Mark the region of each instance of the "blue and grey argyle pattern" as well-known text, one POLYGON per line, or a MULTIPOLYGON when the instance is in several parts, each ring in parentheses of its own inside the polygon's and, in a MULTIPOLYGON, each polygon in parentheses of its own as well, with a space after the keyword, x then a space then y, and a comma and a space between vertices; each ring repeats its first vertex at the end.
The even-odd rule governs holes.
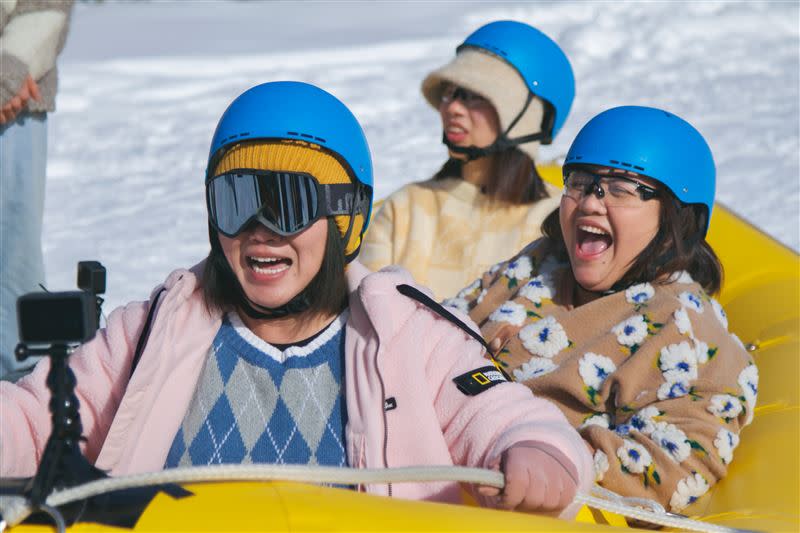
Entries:
POLYGON ((165 468, 194 465, 267 463, 274 464, 314 464, 336 466, 346 466, 344 427, 346 422, 346 408, 343 395, 344 317, 340 317, 306 347, 290 347, 284 352, 263 342, 239 324, 235 326, 226 317, 214 340, 193 398, 165 462, 165 468))

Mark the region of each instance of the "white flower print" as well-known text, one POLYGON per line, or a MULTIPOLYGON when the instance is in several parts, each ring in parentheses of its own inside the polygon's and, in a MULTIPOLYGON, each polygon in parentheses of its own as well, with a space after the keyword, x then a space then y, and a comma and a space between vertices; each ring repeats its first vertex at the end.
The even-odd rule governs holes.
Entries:
POLYGON ((720 303, 711 297, 711 305, 715 315, 718 320, 725 330, 729 329, 728 328, 728 321, 727 316, 720 303))
POLYGON ((696 359, 698 363, 703 364, 707 363, 709 359, 709 348, 708 344, 704 342, 694 338, 694 347, 696 359))
POLYGON ((610 358, 590 352, 586 352, 579 362, 579 372, 585 384, 596 391, 598 391, 607 377, 616 370, 616 366, 610 358))
POLYGON ((535 304, 541 304, 542 299, 552 299, 555 292, 552 286, 552 281, 549 276, 542 275, 538 275, 527 282, 519 291, 519 295, 526 298, 535 304))
POLYGON ((689 394, 690 388, 688 381, 677 381, 673 382, 666 382, 660 386, 657 392, 657 396, 660 400, 675 399, 689 394))
POLYGON ((758 370, 756 366, 752 364, 742 370, 737 380, 743 392, 748 408, 748 419, 747 424, 752 418, 752 414, 757 400, 759 379, 758 370))
POLYGON ((467 314, 469 313, 469 308, 467 300, 461 297, 452 298, 446 299, 442 301, 442 306, 452 308, 467 314))
POLYGON ((688 335, 689 337, 693 337, 693 333, 692 326, 691 322, 685 308, 683 306, 674 312, 675 323, 677 327, 679 332, 684 335, 688 335))
POLYGON ((671 282, 683 284, 690 284, 694 282, 693 278, 691 276, 687 271, 684 270, 675 272, 670 275, 669 280, 671 282))
POLYGON ((625 291, 625 295, 628 302, 634 304, 641 304, 651 299, 654 294, 654 289, 650 283, 640 283, 642 284, 637 284, 630 287, 625 291))
POLYGON ((663 413, 653 406, 649 406, 642 409, 633 416, 630 422, 633 427, 641 433, 645 435, 651 434, 655 429, 655 425, 656 423, 655 418, 662 415, 663 413))
POLYGON ((612 328, 612 332, 616 335, 619 343, 626 346, 632 346, 637 345, 646 338, 648 331, 646 322, 644 316, 637 314, 616 325, 612 328))
POLYGON ((714 444, 724 465, 730 464, 733 459, 733 451, 738 445, 740 440, 738 435, 722 427, 717 434, 715 439, 714 444))
POLYGON ((559 366, 555 364, 549 359, 544 357, 532 357, 529 361, 513 371, 515 381, 523 382, 549 373, 556 369, 559 366))
POLYGON ((569 345, 569 341, 563 328, 552 316, 548 316, 521 329, 518 335, 526 349, 534 355, 551 358, 569 345))
POLYGON ((623 445, 617 451, 617 455, 625 469, 631 473, 642 473, 651 464, 652 459, 648 451, 642 445, 627 439, 623 439, 623 445))
POLYGON ((691 446, 685 433, 674 425, 662 422, 656 422, 655 428, 650 437, 655 443, 668 453, 670 457, 679 463, 688 458, 691 452, 691 446))
POLYGON ((508 263, 506 268, 502 274, 510 279, 515 279, 520 280, 529 278, 533 269, 530 257, 523 255, 508 263))
POLYGON ((660 352, 659 365, 666 383, 670 383, 680 381, 688 381, 697 379, 697 358, 695 350, 686 340, 678 344, 672 344, 662 348, 660 352))
POLYGON ((460 298, 464 299, 473 294, 480 288, 481 284, 481 279, 477 279, 469 285, 461 290, 456 296, 456 298, 460 298))
POLYGON ((677 512, 681 511, 694 502, 709 490, 709 486, 706 480, 698 473, 694 474, 678 482, 676 490, 671 498, 670 503, 672 510, 677 512))
POLYGON ((507 301, 489 315, 489 320, 496 322, 507 322, 517 326, 521 326, 527 317, 527 309, 522 305, 511 301, 507 301))
POLYGON ((594 455, 593 460, 595 476, 595 482, 599 482, 603 479, 605 474, 609 468, 609 464, 607 455, 601 450, 597 450, 594 455))
POLYGON ((740 400, 734 396, 727 394, 719 394, 711 397, 707 410, 713 414, 727 421, 734 419, 742 412, 743 408, 740 400))
POLYGON ((598 426, 607 429, 610 427, 610 418, 608 414, 596 414, 598 415, 593 415, 585 420, 581 425, 579 429, 585 428, 591 426, 598 426))
POLYGON ((625 437, 629 435, 633 429, 634 429, 632 425, 628 424, 620 424, 622 425, 617 425, 614 429, 615 433, 623 437, 625 437))
POLYGON ((700 298, 693 293, 689 291, 683 291, 678 297, 682 305, 689 308, 693 310, 699 314, 703 314, 704 308, 700 299, 700 298))

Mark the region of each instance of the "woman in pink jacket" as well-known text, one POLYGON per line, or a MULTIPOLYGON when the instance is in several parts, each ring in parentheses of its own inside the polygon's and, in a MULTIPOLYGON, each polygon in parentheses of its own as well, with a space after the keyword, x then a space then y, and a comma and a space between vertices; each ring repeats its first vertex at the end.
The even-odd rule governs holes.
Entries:
MULTIPOLYGON (((297 81, 257 85, 234 100, 221 119, 212 141, 206 177, 211 252, 205 261, 191 269, 174 271, 147 302, 134 302, 111 313, 106 328, 71 357, 86 439, 84 452, 92 463, 116 476, 179 466, 236 463, 315 464, 369 468, 456 464, 504 470, 507 483, 502 495, 487 486, 477 490, 487 504, 527 511, 561 511, 592 482, 591 459, 583 442, 554 404, 535 398, 525 386, 511 383, 483 358, 484 348, 469 335, 474 326, 467 317, 445 319, 424 304, 425 297, 405 271, 389 269, 371 274, 355 260, 371 211, 372 187, 371 160, 363 131, 349 110, 329 93, 297 81)), ((14 384, 0 383, 0 474, 7 476, 33 475, 50 429, 45 378, 49 363, 43 360, 32 374, 14 384)), ((365 491, 398 497, 454 502, 462 498, 455 482, 367 485, 365 491)))

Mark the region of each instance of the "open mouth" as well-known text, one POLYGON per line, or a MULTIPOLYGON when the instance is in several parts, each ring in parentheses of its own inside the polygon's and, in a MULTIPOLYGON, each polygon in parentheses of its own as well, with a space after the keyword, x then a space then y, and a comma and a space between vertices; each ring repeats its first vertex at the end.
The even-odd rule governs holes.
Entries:
POLYGON ((450 142, 459 142, 466 138, 467 132, 462 128, 458 126, 450 125, 445 130, 445 134, 450 142))
POLYGON ((289 258, 271 257, 263 257, 247 256, 247 265, 255 272, 260 274, 273 275, 284 271, 290 268, 292 262, 289 258))
POLYGON ((577 233, 577 249, 581 256, 586 257, 596 256, 606 251, 613 244, 613 239, 609 233, 595 226, 587 225, 579 225, 577 233))

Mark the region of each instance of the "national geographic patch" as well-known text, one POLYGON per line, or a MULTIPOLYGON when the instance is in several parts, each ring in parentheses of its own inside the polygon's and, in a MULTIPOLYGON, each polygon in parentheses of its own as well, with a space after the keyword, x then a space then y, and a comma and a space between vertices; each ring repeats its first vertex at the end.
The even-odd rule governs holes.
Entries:
POLYGON ((495 366, 491 365, 473 370, 459 376, 453 378, 453 382, 457 385, 458 389, 466 395, 473 396, 485 391, 498 384, 508 381, 506 375, 495 366))

